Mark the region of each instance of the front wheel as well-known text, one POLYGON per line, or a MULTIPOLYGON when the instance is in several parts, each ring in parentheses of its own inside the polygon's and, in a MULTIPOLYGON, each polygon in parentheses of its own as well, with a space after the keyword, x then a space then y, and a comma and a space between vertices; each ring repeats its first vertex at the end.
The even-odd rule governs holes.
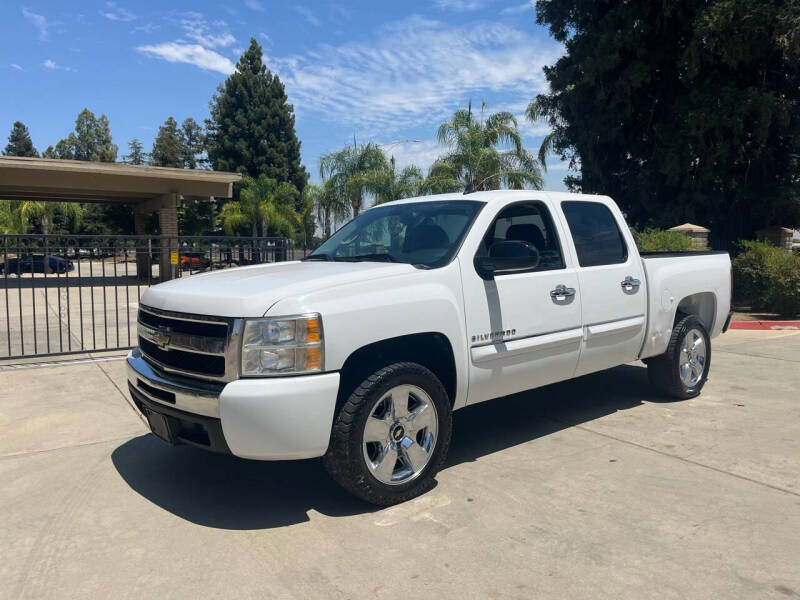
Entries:
POLYGON ((362 382, 339 410, 334 422, 330 446, 324 458, 326 468, 332 477, 346 490, 371 503, 385 505, 400 503, 426 492, 433 486, 435 476, 445 459, 449 446, 451 434, 451 409, 448 396, 440 381, 431 371, 416 363, 403 362, 392 364, 375 372, 362 382))
POLYGON ((711 364, 711 349, 709 336, 698 316, 691 315, 681 318, 675 325, 666 352, 662 355, 648 361, 648 373, 651 383, 663 393, 678 399, 688 399, 698 395, 707 380, 711 364))

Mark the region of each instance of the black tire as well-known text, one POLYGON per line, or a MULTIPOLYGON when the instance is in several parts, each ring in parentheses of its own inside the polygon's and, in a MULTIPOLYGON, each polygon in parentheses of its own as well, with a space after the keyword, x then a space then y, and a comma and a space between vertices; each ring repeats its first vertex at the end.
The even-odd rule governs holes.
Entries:
POLYGON ((324 457, 324 464, 331 477, 347 491, 373 504, 385 506, 401 503, 427 492, 435 485, 434 478, 445 460, 451 440, 452 421, 450 400, 440 380, 428 369, 418 364, 409 362, 399 362, 387 366, 373 373, 356 388, 340 408, 334 420, 329 448, 324 457), (390 485, 381 482, 371 473, 364 456, 363 435, 367 421, 375 404, 392 388, 404 384, 417 386, 429 395, 436 410, 438 429, 435 445, 425 467, 409 482, 390 485))
POLYGON ((652 385, 664 394, 677 399, 688 399, 698 396, 707 380, 711 365, 711 348, 710 341, 707 331, 698 317, 694 315, 679 317, 677 322, 673 328, 666 352, 660 356, 652 358, 647 362, 649 379, 652 385), (693 330, 698 331, 702 336, 705 347, 705 357, 703 372, 700 378, 696 383, 689 385, 683 381, 680 375, 680 361, 683 341, 687 334, 693 330))

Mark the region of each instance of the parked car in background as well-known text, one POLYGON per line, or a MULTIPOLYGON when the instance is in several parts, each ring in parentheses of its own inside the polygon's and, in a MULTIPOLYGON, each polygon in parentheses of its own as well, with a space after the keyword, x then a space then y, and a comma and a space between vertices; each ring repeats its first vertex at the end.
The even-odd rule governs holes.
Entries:
POLYGON ((209 268, 211 261, 203 252, 189 252, 181 255, 180 260, 181 268, 185 270, 201 270, 209 268))
POLYGON ((709 375, 712 339, 726 330, 730 322, 731 262, 725 252, 640 253, 618 207, 609 197, 538 191, 492 191, 399 200, 369 209, 344 226, 304 260, 216 271, 152 286, 140 297, 137 346, 127 358, 129 391, 155 434, 171 444, 184 443, 249 459, 278 460, 323 457, 327 470, 345 489, 375 504, 386 505, 404 501, 430 489, 450 446, 453 410, 643 359, 658 391, 679 400, 698 396, 709 375))
POLYGON ((20 275, 23 273, 45 273, 45 264, 49 264, 49 273, 62 274, 74 270, 74 266, 71 260, 51 255, 29 255, 21 257, 8 259, 7 262, 0 264, 0 273, 7 275, 20 275))

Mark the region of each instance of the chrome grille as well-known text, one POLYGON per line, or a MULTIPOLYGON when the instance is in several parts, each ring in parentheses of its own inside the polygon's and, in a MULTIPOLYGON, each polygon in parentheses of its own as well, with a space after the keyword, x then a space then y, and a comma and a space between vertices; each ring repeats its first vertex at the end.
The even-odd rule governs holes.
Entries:
POLYGON ((154 366, 164 371, 184 376, 221 381, 231 381, 236 378, 238 370, 238 343, 241 330, 241 320, 171 312, 140 306, 138 314, 138 341, 143 357, 154 366))

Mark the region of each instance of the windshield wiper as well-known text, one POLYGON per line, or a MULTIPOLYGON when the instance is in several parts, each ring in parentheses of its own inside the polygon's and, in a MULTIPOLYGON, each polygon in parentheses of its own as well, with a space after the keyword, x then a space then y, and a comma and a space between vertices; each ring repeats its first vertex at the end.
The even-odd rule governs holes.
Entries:
POLYGON ((343 257, 338 257, 334 260, 341 261, 355 262, 366 261, 377 261, 400 262, 397 258, 387 253, 374 253, 370 254, 366 254, 343 257))
POLYGON ((318 254, 312 254, 301 259, 302 261, 321 260, 330 261, 334 260, 332 257, 325 253, 320 253, 318 254))

